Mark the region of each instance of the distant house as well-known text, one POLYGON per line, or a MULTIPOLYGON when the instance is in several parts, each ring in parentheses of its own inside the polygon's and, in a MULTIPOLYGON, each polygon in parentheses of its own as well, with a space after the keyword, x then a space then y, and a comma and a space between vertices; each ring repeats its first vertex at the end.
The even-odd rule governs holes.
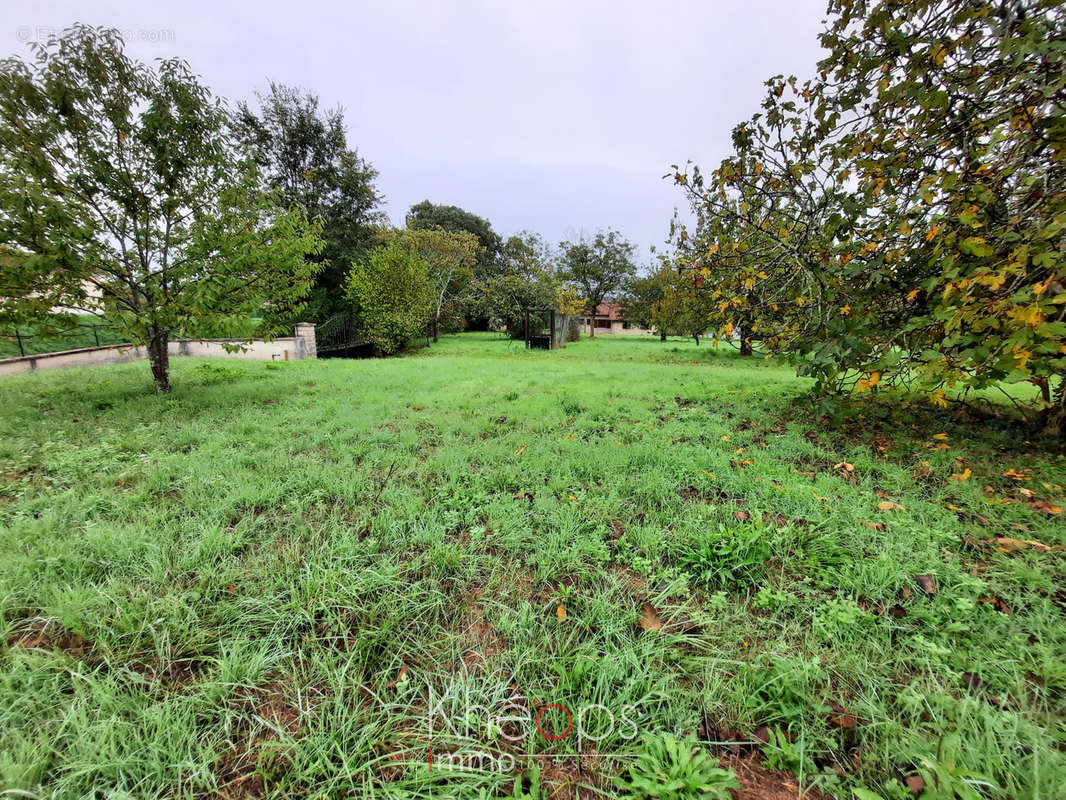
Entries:
POLYGON ((594 316, 584 315, 581 320, 581 329, 583 334, 592 334, 594 329, 595 335, 606 334, 654 334, 654 330, 637 327, 623 320, 621 304, 614 301, 608 301, 598 305, 594 316))

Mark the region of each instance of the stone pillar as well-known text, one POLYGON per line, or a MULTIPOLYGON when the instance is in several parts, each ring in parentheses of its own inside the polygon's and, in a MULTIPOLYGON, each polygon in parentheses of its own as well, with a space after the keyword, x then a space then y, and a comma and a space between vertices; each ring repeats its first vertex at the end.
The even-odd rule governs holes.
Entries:
POLYGON ((317 358, 315 324, 302 322, 295 325, 294 335, 297 340, 298 351, 297 358, 317 358))

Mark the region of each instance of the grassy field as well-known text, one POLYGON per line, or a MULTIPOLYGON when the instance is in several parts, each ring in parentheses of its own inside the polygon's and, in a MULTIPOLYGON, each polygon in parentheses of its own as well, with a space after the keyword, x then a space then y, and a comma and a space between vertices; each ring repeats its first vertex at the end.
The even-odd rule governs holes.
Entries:
POLYGON ((402 359, 273 363, 174 359, 173 396, 155 396, 146 363, 18 376, 0 381, 0 788, 63 798, 322 797, 442 798, 638 796, 613 780, 631 781, 650 766, 697 772, 697 760, 663 756, 668 734, 690 735, 742 778, 748 798, 796 796, 795 784, 844 799, 861 787, 884 798, 906 798, 924 775, 926 798, 1061 798, 1066 784, 1066 630, 1063 556, 1066 461, 999 419, 963 420, 942 411, 867 404, 830 425, 791 400, 810 388, 785 367, 686 342, 600 337, 553 352, 530 352, 490 334, 465 334, 402 359))

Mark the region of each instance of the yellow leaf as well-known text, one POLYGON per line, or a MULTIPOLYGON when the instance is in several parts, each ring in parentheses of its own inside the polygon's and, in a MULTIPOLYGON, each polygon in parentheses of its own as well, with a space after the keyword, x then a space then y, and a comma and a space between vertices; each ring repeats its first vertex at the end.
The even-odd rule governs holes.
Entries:
POLYGON ((869 374, 869 377, 861 379, 856 383, 856 391, 859 393, 865 392, 878 385, 881 379, 882 373, 878 371, 876 371, 869 374))
POLYGON ((1043 310, 1038 306, 1032 306, 1028 307, 1016 307, 1008 312, 1011 317, 1022 323, 1035 326, 1041 323, 1043 319, 1043 310))
POLYGON ((920 289, 915 288, 908 293, 907 298, 908 302, 913 302, 920 292, 920 289))
POLYGON ((972 472, 970 468, 966 468, 962 473, 953 473, 951 477, 952 481, 962 482, 967 481, 972 476, 972 472))
MULTIPOLYGON (((945 394, 940 388, 930 394, 930 402, 934 405, 942 407, 947 407, 948 403, 945 394)), ((941 435, 939 434, 933 438, 939 437, 941 435)), ((946 439, 946 434, 943 435, 946 439)))
POLYGON ((527 444, 522 444, 520 448, 515 451, 514 455, 516 458, 521 456, 527 448, 527 444))
POLYGON ((567 613, 565 608, 561 603, 556 610, 556 615, 559 621, 561 622, 565 621, 567 617, 567 613))
POLYGON ((940 230, 940 225, 933 225, 929 230, 926 235, 926 242, 930 241, 937 236, 940 230))
POLYGON ((949 435, 946 433, 936 433, 932 438, 939 441, 946 441, 949 439, 949 435))

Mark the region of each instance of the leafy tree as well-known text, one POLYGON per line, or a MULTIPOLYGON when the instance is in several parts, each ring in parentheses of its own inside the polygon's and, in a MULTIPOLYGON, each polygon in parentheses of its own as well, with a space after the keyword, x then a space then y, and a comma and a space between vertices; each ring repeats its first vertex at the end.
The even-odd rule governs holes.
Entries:
POLYGON ((386 241, 395 240, 414 250, 427 266, 433 293, 433 307, 431 315, 431 325, 433 340, 438 342, 442 316, 449 307, 455 309, 465 300, 473 278, 473 270, 482 249, 477 237, 465 231, 449 232, 439 227, 386 231, 383 235, 386 241))
POLYGON ((487 277, 497 271, 497 260, 502 242, 501 238, 493 229, 489 221, 457 206, 433 204, 428 199, 412 206, 406 218, 406 227, 413 230, 441 228, 446 231, 456 233, 467 232, 476 236, 482 248, 475 269, 475 274, 478 279, 487 277))
POLYGON ((698 346, 701 337, 712 327, 708 294, 701 289, 702 278, 698 274, 665 269, 656 274, 662 289, 662 297, 650 305, 650 324, 660 331, 662 335, 673 335, 692 336, 698 346))
MULTIPOLYGON (((675 220, 672 227, 676 237, 676 252, 672 263, 678 271, 693 270, 697 272, 696 282, 702 294, 708 324, 730 341, 738 338, 741 356, 753 356, 753 338, 761 327, 770 327, 782 321, 780 298, 773 290, 780 285, 791 286, 787 278, 792 269, 787 250, 778 247, 773 237, 767 234, 768 223, 764 218, 760 225, 741 227, 737 221, 737 212, 751 216, 757 201, 724 203, 731 213, 698 214, 696 235, 689 238, 687 229, 675 220), (775 275, 771 281, 768 271, 775 275)), ((798 319, 802 324, 803 304, 798 304, 798 319)), ((772 206, 766 216, 774 217, 772 206)), ((789 307, 787 296, 783 302, 789 307)))
MULTIPOLYGON (((663 299, 665 294, 665 284, 669 277, 665 273, 670 271, 667 266, 651 274, 632 279, 625 286, 621 304, 622 317, 628 322, 640 328, 649 329, 654 328, 653 309, 655 304, 663 299)), ((665 342, 667 333, 660 329, 660 338, 665 342)))
POLYGON ((468 305, 475 316, 489 320, 505 329, 512 338, 522 338, 524 329, 523 309, 549 309, 555 307, 558 300, 559 282, 554 275, 553 258, 550 248, 539 235, 526 231, 510 237, 501 244, 498 257, 498 270, 494 273, 475 282, 473 289, 473 301, 468 305))
POLYGON ((227 113, 180 60, 161 60, 155 69, 126 57, 118 31, 77 25, 35 47, 32 64, 13 57, 0 62, 0 244, 30 255, 7 262, 0 278, 0 315, 17 320, 31 320, 38 331, 77 317, 50 314, 57 306, 99 315, 131 341, 146 345, 155 384, 160 393, 170 391, 168 341, 175 332, 191 335, 245 321, 268 305, 277 312, 294 313, 310 287, 317 268, 305 259, 322 248, 317 228, 300 209, 281 210, 272 194, 263 191, 254 165, 242 160, 227 133, 227 113))
POLYGON ((373 250, 362 260, 354 263, 346 279, 347 294, 363 327, 364 333, 378 355, 390 355, 401 349, 423 329, 432 312, 434 295, 428 267, 411 244, 399 241, 394 241, 373 250))
POLYGON ((560 246, 562 252, 560 278, 574 285, 586 300, 588 314, 594 314, 597 307, 636 275, 636 267, 632 259, 635 248, 615 231, 610 230, 605 233, 599 231, 591 241, 583 239, 573 242, 563 242, 560 246))
POLYGON ((770 350, 795 354, 820 384, 866 391, 877 385, 901 384, 924 390, 935 404, 947 404, 946 389, 975 389, 1026 380, 1040 387, 1048 433, 1062 434, 1066 401, 1061 389, 1066 368, 1066 294, 1062 257, 1066 227, 1066 52, 1060 46, 1064 17, 1060 3, 1037 0, 1010 2, 971 1, 835 0, 822 42, 829 52, 818 76, 799 86, 795 79, 772 78, 762 112, 734 130, 734 153, 710 175, 679 169, 674 178, 685 187, 699 216, 727 216, 735 238, 720 249, 729 257, 728 301, 756 317, 770 350), (754 305, 734 289, 752 282, 754 305))
POLYGON ((296 205, 304 209, 309 217, 320 219, 325 246, 315 257, 321 264, 308 305, 309 318, 322 320, 342 310, 344 303, 343 281, 352 261, 374 246, 374 233, 385 217, 377 209, 382 199, 373 182, 378 176, 377 170, 348 145, 342 108, 322 110, 318 96, 272 82, 268 93, 257 95, 258 111, 245 103, 239 104, 232 126, 239 140, 253 153, 268 187, 277 191, 284 206, 296 205))

